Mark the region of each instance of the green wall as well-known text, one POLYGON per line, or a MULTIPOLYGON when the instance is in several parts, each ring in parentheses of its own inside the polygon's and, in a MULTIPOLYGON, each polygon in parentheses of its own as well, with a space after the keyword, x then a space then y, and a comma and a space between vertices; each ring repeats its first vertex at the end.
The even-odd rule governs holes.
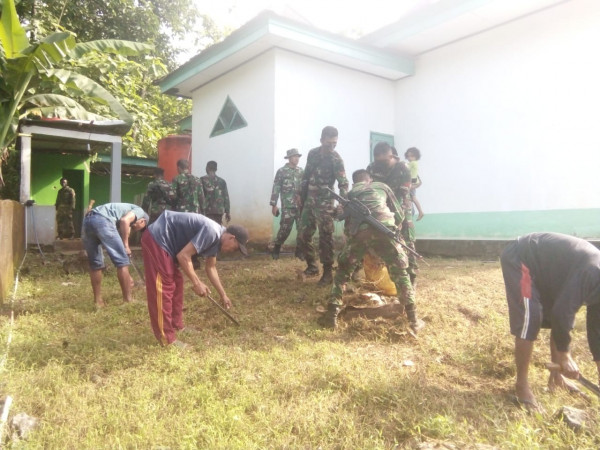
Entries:
MULTIPOLYGON (((152 179, 151 177, 131 176, 123 176, 121 184, 121 201, 125 203, 132 203, 141 205, 142 196, 146 191, 147 185, 152 179)), ((94 199, 97 206, 109 202, 110 196, 110 175, 101 175, 93 173, 90 176, 90 199, 94 199)))
POLYGON ((465 213, 427 214, 420 222, 415 222, 417 238, 428 239, 511 239, 531 232, 542 231, 552 231, 585 238, 600 238, 600 209, 590 209, 527 211, 465 213))
MULTIPOLYGON (((89 173, 87 169, 89 166, 89 159, 88 155, 69 154, 34 152, 32 156, 31 169, 31 189, 32 197, 38 205, 54 205, 56 200, 57 191, 61 188, 60 179, 63 175, 63 170, 72 170, 81 171, 80 182, 81 187, 76 190, 78 210, 88 203, 86 192, 89 181, 89 173)), ((70 184, 76 180, 69 180, 70 184)))

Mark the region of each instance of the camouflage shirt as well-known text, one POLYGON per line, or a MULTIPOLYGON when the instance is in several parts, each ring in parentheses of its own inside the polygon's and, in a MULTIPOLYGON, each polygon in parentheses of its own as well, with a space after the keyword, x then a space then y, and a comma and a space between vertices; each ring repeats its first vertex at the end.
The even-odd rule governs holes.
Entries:
POLYGON ((160 215, 166 209, 171 210, 176 200, 176 195, 172 185, 162 178, 160 178, 148 183, 147 190, 142 203, 142 207, 151 217, 160 215))
POLYGON ((328 152, 321 152, 321 147, 317 147, 309 151, 301 185, 302 195, 303 200, 310 196, 316 198, 318 203, 323 200, 329 200, 332 198, 330 193, 324 188, 328 187, 332 189, 337 180, 340 195, 346 198, 348 189, 348 183, 342 158, 336 151, 328 152))
MULTIPOLYGON (((389 227, 399 226, 403 219, 402 206, 388 185, 376 181, 370 183, 360 182, 354 184, 348 195, 348 200, 358 200, 369 209, 373 217, 389 227)), ((365 229, 369 226, 366 222, 360 225, 359 229, 365 229)))
POLYGON ((403 161, 398 161, 395 165, 389 168, 381 169, 375 163, 371 163, 367 168, 367 169, 374 181, 385 183, 391 188, 397 199, 401 202, 407 197, 411 184, 411 174, 408 165, 403 161))
POLYGON ((287 209, 298 208, 297 198, 300 194, 300 190, 302 178, 304 172, 302 168, 298 167, 291 167, 289 163, 277 170, 273 185, 270 205, 276 206, 279 196, 281 196, 281 205, 282 209, 287 209))
POLYGON ((230 203, 227 185, 225 180, 215 175, 214 178, 208 175, 200 177, 204 193, 205 201, 204 214, 230 214, 230 203))
POLYGON ((176 176, 173 180, 172 184, 176 197, 175 211, 182 212, 190 212, 199 213, 203 212, 205 201, 202 188, 202 185, 199 178, 189 173, 184 173, 176 176))
POLYGON ((75 209, 76 203, 76 195, 74 190, 70 186, 65 186, 58 191, 56 200, 55 205, 56 208, 61 207, 70 207, 71 209, 75 209))

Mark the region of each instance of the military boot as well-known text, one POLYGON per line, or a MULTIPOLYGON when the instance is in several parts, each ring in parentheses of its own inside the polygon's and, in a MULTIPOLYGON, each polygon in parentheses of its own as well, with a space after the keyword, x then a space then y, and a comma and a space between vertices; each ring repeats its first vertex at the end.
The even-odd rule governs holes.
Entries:
POLYGON ((329 265, 323 267, 323 273, 321 279, 318 281, 318 285, 323 286, 331 285, 333 281, 332 268, 333 267, 329 265))
POLYGON ((295 253, 294 252, 294 257, 297 258, 302 261, 305 259, 304 256, 302 249, 298 246, 296 246, 295 253))
POLYGON ((337 318, 339 313, 341 309, 340 305, 329 303, 327 311, 323 315, 317 319, 319 325, 325 328, 335 328, 337 325, 337 318))
POLYGON ((413 333, 417 334, 419 330, 421 330, 425 325, 424 321, 417 319, 416 312, 416 308, 414 303, 405 305, 405 309, 406 313, 409 324, 409 326, 413 332, 413 333))
POLYGON ((319 274, 319 270, 315 263, 313 262, 307 262, 307 267, 303 272, 305 276, 309 277, 313 277, 318 275, 319 274))
POLYGON ((277 260, 278 260, 280 255, 281 245, 275 244, 271 253, 272 259, 277 260))

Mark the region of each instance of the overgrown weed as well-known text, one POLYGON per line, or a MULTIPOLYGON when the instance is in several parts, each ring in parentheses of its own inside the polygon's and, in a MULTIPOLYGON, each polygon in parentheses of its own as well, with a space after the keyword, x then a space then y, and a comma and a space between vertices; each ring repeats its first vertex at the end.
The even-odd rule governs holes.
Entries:
MULTIPOLYGON (((454 443, 459 448, 474 448, 479 442, 502 448, 598 448, 598 401, 594 398, 591 405, 578 398, 546 392, 544 363, 549 357, 547 332, 537 342, 531 376, 535 391, 548 412, 542 415, 531 415, 511 404, 514 369, 500 264, 429 257, 430 267, 423 266, 417 292, 419 314, 428 324, 416 340, 406 332, 406 320, 382 321, 355 320, 332 332, 318 328, 314 304, 324 300, 329 289, 316 286, 316 279, 301 281, 296 275, 304 264, 287 257, 275 262, 263 255, 243 260, 219 260, 218 267, 241 327, 234 327, 209 301, 197 297, 186 287, 185 322, 199 331, 185 338, 194 348, 189 351, 159 347, 150 330, 143 287, 135 288, 136 303, 122 305, 114 268, 105 273, 103 287, 109 307, 95 310, 87 274, 64 274, 57 255, 47 254, 47 265, 32 251, 28 256, 15 303, 0 308, 0 337, 6 342, 11 306, 16 315, 9 357, 0 382, 0 394, 14 397, 12 413, 24 412, 40 419, 42 424, 27 441, 11 443, 14 448, 374 448, 413 447, 417 442, 454 443), (590 433, 575 433, 551 414, 564 404, 588 410, 590 433)), ((573 333, 573 349, 583 373, 593 376, 595 368, 590 361, 581 316, 573 333)))

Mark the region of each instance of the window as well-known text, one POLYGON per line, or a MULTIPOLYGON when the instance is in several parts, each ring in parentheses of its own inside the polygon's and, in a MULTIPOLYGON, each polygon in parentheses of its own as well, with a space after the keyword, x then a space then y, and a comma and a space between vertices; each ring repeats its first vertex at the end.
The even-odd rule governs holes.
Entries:
POLYGON ((224 104, 210 135, 210 137, 218 136, 247 126, 247 123, 229 96, 228 96, 224 104))

